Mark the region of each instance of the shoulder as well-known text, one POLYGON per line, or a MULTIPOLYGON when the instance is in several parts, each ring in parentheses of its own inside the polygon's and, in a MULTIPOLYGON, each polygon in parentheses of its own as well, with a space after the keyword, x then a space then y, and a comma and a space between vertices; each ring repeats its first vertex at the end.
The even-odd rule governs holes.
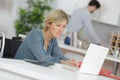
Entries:
POLYGON ((42 35, 42 31, 39 29, 32 29, 28 35, 42 35))
POLYGON ((79 12, 80 13, 84 11, 85 9, 80 7, 78 8, 77 8, 72 12, 76 13, 74 12, 78 13, 79 12))
POLYGON ((90 13, 88 9, 84 7, 82 8, 80 8, 80 12, 79 12, 81 17, 86 18, 90 17, 90 13))
POLYGON ((43 32, 39 29, 33 29, 29 32, 32 33, 39 33, 37 32, 41 33, 43 32))
POLYGON ((80 8, 78 8, 74 10, 72 15, 80 15, 81 16, 87 13, 87 10, 84 8, 78 7, 80 8))
POLYGON ((43 35, 42 30, 38 29, 32 29, 29 33, 26 38, 29 39, 43 39, 43 35))

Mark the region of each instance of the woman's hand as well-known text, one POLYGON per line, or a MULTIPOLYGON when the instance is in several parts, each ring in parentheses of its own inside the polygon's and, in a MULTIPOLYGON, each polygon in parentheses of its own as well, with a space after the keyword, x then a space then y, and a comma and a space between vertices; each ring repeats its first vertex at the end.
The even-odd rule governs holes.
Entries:
POLYGON ((69 60, 61 60, 61 63, 64 64, 76 67, 79 67, 79 61, 78 63, 75 59, 71 59, 69 60))

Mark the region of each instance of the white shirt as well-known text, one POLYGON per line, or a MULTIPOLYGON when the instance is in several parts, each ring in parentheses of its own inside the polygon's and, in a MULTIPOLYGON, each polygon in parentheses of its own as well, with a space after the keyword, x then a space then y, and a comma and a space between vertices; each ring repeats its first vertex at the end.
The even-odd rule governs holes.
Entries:
POLYGON ((76 32, 80 31, 81 28, 86 28, 89 33, 96 43, 100 43, 100 40, 98 36, 93 27, 90 13, 87 8, 78 8, 72 13, 71 18, 67 26, 68 31, 72 32, 76 32))

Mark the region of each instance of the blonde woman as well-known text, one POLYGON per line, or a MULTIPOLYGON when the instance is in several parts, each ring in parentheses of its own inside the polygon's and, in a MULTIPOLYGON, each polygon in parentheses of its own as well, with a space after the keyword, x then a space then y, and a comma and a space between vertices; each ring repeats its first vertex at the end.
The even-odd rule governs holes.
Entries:
POLYGON ((50 64, 59 63, 65 64, 78 67, 78 61, 77 63, 74 59, 70 59, 65 57, 64 56, 61 51, 58 45, 56 38, 59 38, 62 34, 64 30, 67 23, 68 23, 68 19, 66 13, 62 10, 56 9, 52 11, 51 11, 46 18, 45 22, 45 26, 44 29, 40 30, 41 29, 33 29, 28 35, 22 43, 17 52, 15 56, 16 59, 23 59, 38 60, 41 64, 42 65, 46 65, 50 64))

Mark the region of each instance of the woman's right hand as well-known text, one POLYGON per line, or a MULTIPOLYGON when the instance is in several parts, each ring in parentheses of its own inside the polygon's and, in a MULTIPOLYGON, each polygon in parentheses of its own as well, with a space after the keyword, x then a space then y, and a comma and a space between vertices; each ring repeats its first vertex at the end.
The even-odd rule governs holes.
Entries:
POLYGON ((68 60, 61 60, 61 64, 64 64, 76 67, 79 67, 79 62, 78 62, 74 59, 70 59, 68 60))

